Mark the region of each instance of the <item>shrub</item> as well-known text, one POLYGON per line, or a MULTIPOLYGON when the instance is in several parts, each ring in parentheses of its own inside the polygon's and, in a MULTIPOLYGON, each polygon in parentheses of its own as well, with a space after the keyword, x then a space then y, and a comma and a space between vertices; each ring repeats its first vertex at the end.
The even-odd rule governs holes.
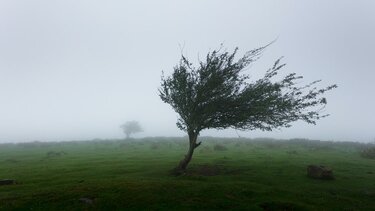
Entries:
POLYGON ((361 156, 365 158, 374 159, 375 159, 375 147, 371 147, 367 148, 361 151, 361 156))
POLYGON ((295 150, 289 150, 285 152, 288 154, 291 155, 296 155, 299 153, 295 150))
POLYGON ((227 147, 224 146, 220 144, 215 144, 213 149, 215 150, 213 151, 224 151, 228 150, 227 147))
POLYGON ((160 145, 159 143, 152 143, 150 148, 154 150, 159 149, 160 145))
POLYGON ((211 148, 209 146, 205 146, 201 149, 200 150, 199 152, 202 153, 206 153, 211 151, 211 148))

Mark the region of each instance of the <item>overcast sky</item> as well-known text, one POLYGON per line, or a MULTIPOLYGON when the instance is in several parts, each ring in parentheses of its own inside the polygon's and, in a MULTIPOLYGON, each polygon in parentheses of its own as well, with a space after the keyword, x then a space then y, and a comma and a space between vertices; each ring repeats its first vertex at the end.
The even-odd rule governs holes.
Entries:
MULTIPOLYGON (((21 141, 51 141, 125 137, 118 126, 129 120, 138 120, 145 130, 136 137, 151 136, 181 136, 185 134, 176 128, 177 115, 169 105, 163 103, 158 96, 161 72, 170 73, 178 62, 182 51, 194 62, 208 51, 217 48, 222 42, 229 51, 238 46, 241 54, 249 50, 264 45, 277 38, 277 42, 268 48, 261 59, 247 71, 254 79, 260 76, 280 57, 284 56, 283 61, 288 64, 281 73, 295 72, 304 76, 301 84, 322 78, 321 87, 335 83, 340 87, 327 94, 328 104, 324 111, 332 115, 313 125, 297 121, 293 127, 272 132, 250 131, 238 131, 239 136, 254 137, 293 138, 298 137, 314 139, 346 141, 372 141, 375 137, 375 68, 375 1, 339 1, 248 1, 190 0, 182 1, 138 0, 134 1, 50 0, 0 0, 0 142, 21 141)), ((238 136, 234 130, 207 130, 200 135, 223 136, 238 136)))

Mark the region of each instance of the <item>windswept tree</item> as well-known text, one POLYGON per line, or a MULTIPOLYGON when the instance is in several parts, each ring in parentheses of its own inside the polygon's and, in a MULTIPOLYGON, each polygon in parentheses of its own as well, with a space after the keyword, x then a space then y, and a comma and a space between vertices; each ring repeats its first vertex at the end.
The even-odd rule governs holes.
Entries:
POLYGON ((179 115, 177 127, 187 133, 189 138, 189 148, 187 153, 175 169, 175 173, 182 173, 191 161, 194 150, 202 143, 196 141, 202 130, 214 128, 218 129, 233 128, 241 130, 253 130, 258 129, 266 131, 283 127, 290 127, 291 122, 301 120, 314 125, 318 119, 329 116, 321 112, 327 102, 322 94, 338 86, 332 85, 325 88, 316 88, 315 86, 320 80, 298 87, 301 77, 292 72, 277 80, 276 76, 284 65, 279 58, 271 68, 267 70, 263 77, 253 82, 249 82, 249 76, 243 73, 245 68, 257 60, 267 46, 246 52, 241 58, 236 59, 237 48, 232 52, 220 49, 208 53, 204 60, 200 61, 196 68, 183 54, 178 65, 174 67, 172 75, 166 77, 163 72, 159 92, 159 96, 165 103, 170 104, 179 115))
POLYGON ((120 126, 123 130, 124 134, 125 132, 126 138, 127 139, 129 139, 131 134, 136 133, 144 131, 143 130, 139 123, 136 121, 129 121, 120 126))

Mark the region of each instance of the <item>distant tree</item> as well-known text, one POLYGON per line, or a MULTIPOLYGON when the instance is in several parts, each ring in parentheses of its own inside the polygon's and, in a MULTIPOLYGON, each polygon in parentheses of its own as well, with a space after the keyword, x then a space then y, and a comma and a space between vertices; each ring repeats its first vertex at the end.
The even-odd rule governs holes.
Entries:
POLYGON ((123 131, 125 134, 127 139, 129 139, 131 134, 136 133, 144 131, 143 130, 140 125, 137 121, 129 121, 124 124, 120 126, 123 130, 123 131))
POLYGON ((219 129, 232 128, 242 130, 251 130, 258 129, 267 131, 282 127, 291 127, 290 123, 298 120, 302 120, 315 125, 315 121, 329 115, 320 113, 327 102, 322 95, 327 91, 337 87, 333 85, 318 90, 314 85, 321 81, 315 81, 303 86, 297 86, 297 81, 303 77, 292 73, 285 76, 280 80, 275 80, 275 76, 285 64, 281 64, 279 58, 262 78, 253 82, 248 82, 249 76, 242 73, 245 68, 258 59, 266 46, 246 52, 239 60, 234 59, 238 48, 231 53, 221 48, 208 53, 204 61, 199 61, 197 68, 183 55, 178 65, 174 67, 172 75, 165 77, 163 72, 159 91, 159 95, 163 102, 170 104, 179 115, 177 127, 187 133, 189 138, 189 148, 186 155, 175 169, 175 173, 183 173, 190 161, 194 151, 201 143, 196 141, 202 130, 213 128, 219 129))

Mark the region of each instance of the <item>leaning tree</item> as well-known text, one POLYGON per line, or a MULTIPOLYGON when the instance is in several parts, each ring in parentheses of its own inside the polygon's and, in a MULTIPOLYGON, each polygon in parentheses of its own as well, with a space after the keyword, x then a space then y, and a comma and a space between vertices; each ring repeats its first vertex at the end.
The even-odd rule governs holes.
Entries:
POLYGON ((301 86, 297 85, 298 80, 303 78, 295 73, 291 73, 278 80, 276 76, 284 65, 279 58, 263 77, 253 82, 249 82, 249 75, 243 73, 245 68, 258 59, 267 46, 246 52, 242 57, 236 59, 237 48, 232 52, 220 49, 208 53, 204 60, 200 61, 196 68, 183 54, 178 65, 174 66, 173 74, 167 77, 162 74, 159 96, 165 103, 170 104, 179 115, 177 127, 187 133, 189 138, 189 148, 186 155, 175 169, 176 174, 184 172, 192 157, 194 150, 202 143, 196 141, 202 130, 213 128, 218 129, 233 128, 241 130, 251 130, 258 129, 267 131, 282 127, 291 127, 290 123, 298 120, 302 120, 308 123, 315 124, 316 120, 328 115, 321 112, 327 102, 322 95, 327 91, 337 87, 335 84, 324 88, 316 88, 315 86, 320 80, 301 86))

